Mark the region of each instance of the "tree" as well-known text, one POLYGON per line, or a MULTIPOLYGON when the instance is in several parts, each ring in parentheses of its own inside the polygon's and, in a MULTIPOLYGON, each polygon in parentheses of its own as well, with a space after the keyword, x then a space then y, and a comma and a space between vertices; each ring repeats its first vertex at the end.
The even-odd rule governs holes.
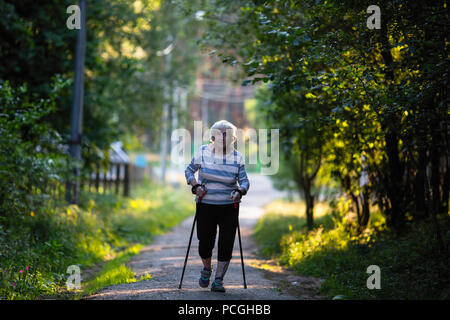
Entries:
POLYGON ((252 82, 269 82, 274 101, 294 91, 293 100, 303 97, 302 104, 296 108, 280 107, 292 122, 281 123, 281 130, 287 132, 284 139, 304 139, 300 132, 294 132, 289 128, 300 123, 302 118, 316 120, 317 132, 323 132, 325 166, 329 167, 345 192, 353 199, 362 230, 368 222, 368 204, 360 199, 371 199, 373 194, 390 227, 400 232, 405 229, 407 221, 425 216, 429 213, 435 222, 437 238, 441 238, 436 215, 448 212, 448 150, 448 130, 449 122, 447 88, 446 71, 448 67, 446 34, 443 27, 449 24, 445 1, 429 3, 393 1, 383 4, 381 30, 369 30, 366 25, 368 1, 343 1, 267 1, 215 2, 221 9, 208 12, 213 29, 206 38, 207 42, 213 39, 222 54, 233 55, 226 61, 237 61, 252 82), (363 164, 370 182, 361 189, 360 182, 363 164))

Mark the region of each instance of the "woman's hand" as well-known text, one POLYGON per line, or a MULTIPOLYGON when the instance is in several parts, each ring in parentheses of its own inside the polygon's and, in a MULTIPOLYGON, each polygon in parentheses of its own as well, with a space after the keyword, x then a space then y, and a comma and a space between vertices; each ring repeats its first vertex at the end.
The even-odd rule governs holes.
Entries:
POLYGON ((198 183, 194 178, 190 183, 192 185, 193 189, 193 193, 200 197, 203 197, 206 193, 206 188, 198 183), (196 187, 194 186, 199 185, 196 187))
POLYGON ((200 197, 202 197, 206 194, 206 190, 201 186, 198 186, 195 190, 196 195, 200 197))
POLYGON ((206 193, 207 191, 204 185, 199 184, 194 178, 190 183, 192 186, 192 193, 200 197, 203 197, 206 193))
POLYGON ((237 190, 233 190, 231 193, 230 198, 234 201, 232 202, 236 202, 240 200, 242 196, 241 195, 237 190))

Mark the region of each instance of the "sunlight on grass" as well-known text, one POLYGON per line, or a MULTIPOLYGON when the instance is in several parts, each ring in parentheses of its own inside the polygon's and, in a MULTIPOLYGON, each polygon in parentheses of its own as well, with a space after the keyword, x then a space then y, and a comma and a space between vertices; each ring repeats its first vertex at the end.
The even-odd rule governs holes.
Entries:
MULTIPOLYGON (((129 283, 137 281, 135 274, 130 268, 126 266, 126 262, 133 256, 139 253, 143 245, 137 244, 117 254, 115 258, 106 262, 99 274, 93 279, 87 282, 84 287, 82 295, 89 295, 94 293, 104 287, 117 284, 129 283)), ((140 278, 139 281, 149 279, 151 279, 151 275, 147 274, 140 278)), ((80 298, 81 294, 77 297, 80 298)))
MULTIPOLYGON (((264 216, 258 222, 255 228, 254 237, 262 246, 261 254, 268 256, 281 253, 281 244, 282 236, 290 232, 299 231, 306 232, 307 226, 305 215, 305 205, 304 201, 291 202, 278 200, 266 205, 264 216)), ((332 210, 327 203, 317 203, 314 210, 315 226, 322 226, 328 229, 334 226, 333 217, 328 213, 332 210)))
MULTIPOLYGON (((125 197, 109 192, 105 194, 82 191, 79 205, 62 205, 35 210, 26 216, 26 225, 34 231, 33 236, 45 241, 27 241, 27 248, 16 247, 16 261, 9 259, 7 264, 2 261, 0 267, 1 271, 0 284, 10 283, 10 287, 0 287, 0 298, 15 299, 57 299, 61 298, 78 299, 87 294, 92 294, 109 285, 133 282, 152 278, 147 274, 136 278, 135 273, 126 265, 133 255, 137 255, 142 247, 152 242, 155 237, 168 231, 195 212, 195 202, 189 188, 175 188, 168 184, 162 185, 147 179, 141 184, 132 188, 130 197, 125 197), (82 290, 68 290, 65 283, 70 274, 66 273, 68 265, 77 265, 81 268, 82 290), (19 273, 26 268, 26 272, 19 273)), ((16 228, 15 233, 22 239, 23 228, 16 228)), ((0 225, 0 237, 2 230, 0 225)))
MULTIPOLYGON (((302 217, 304 217, 306 208, 304 201, 287 202, 282 200, 277 200, 266 205, 265 210, 267 212, 277 213, 279 215, 292 215, 302 217)), ((319 218, 324 216, 330 212, 330 207, 328 203, 323 202, 315 203, 314 210, 314 217, 319 218)))
POLYGON ((268 260, 270 261, 265 260, 255 259, 246 259, 245 263, 254 268, 272 272, 273 273, 283 273, 284 271, 282 267, 276 264, 277 263, 273 260, 268 260))
MULTIPOLYGON (((162 234, 190 215, 194 214, 194 206, 192 196, 187 189, 175 189, 169 185, 163 186, 144 181, 141 187, 133 191, 131 198, 122 199, 121 205, 116 205, 114 211, 105 216, 112 229, 105 234, 110 240, 120 247, 129 247, 119 252, 114 251, 113 247, 92 236, 82 237, 80 247, 98 260, 106 261, 100 273, 86 284, 83 290, 83 295, 89 295, 98 291, 102 288, 110 285, 128 283, 144 280, 151 279, 149 273, 137 279, 134 273, 126 264, 132 256, 138 254, 143 245, 151 242, 155 236, 162 234)), ((101 233, 106 230, 98 229, 101 233)))
POLYGON ((138 198, 140 199, 129 199, 129 204, 130 208, 137 210, 145 211, 150 209, 152 205, 155 206, 155 204, 148 199, 144 199, 138 198))
MULTIPOLYGON (((275 263, 293 270, 300 275, 314 276, 325 279, 320 291, 331 297, 344 296, 349 299, 414 299, 426 297, 436 297, 443 299, 450 297, 449 290, 437 287, 439 276, 447 267, 438 260, 430 263, 434 243, 429 241, 434 235, 433 224, 425 222, 412 225, 410 232, 400 237, 390 233, 385 224, 385 218, 376 207, 371 207, 371 216, 367 228, 360 233, 347 202, 343 198, 330 206, 322 204, 315 215, 315 228, 308 232, 303 214, 304 203, 277 201, 266 205, 266 212, 257 223, 254 235, 262 253, 273 258, 275 263), (378 265, 383 271, 383 284, 381 290, 369 290, 366 285, 367 275, 366 270, 369 265, 378 265), (407 269, 415 269, 415 279, 403 271, 407 269)), ((263 263, 254 267, 270 270, 272 267, 263 263)))

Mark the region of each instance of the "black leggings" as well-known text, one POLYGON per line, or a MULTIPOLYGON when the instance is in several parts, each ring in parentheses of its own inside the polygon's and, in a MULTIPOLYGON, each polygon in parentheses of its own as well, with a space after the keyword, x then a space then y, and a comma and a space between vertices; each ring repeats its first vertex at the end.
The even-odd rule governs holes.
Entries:
POLYGON ((200 257, 204 259, 211 258, 215 242, 217 229, 217 224, 219 227, 218 254, 218 261, 231 261, 238 219, 239 202, 236 209, 233 204, 216 205, 204 203, 197 203, 197 235, 199 242, 199 246, 198 248, 200 257))

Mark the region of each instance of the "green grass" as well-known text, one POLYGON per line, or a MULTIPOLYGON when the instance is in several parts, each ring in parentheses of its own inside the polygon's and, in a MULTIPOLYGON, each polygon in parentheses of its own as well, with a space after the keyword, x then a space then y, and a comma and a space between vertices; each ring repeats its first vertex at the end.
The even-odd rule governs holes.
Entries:
POLYGON ((142 185, 133 190, 130 198, 126 198, 109 193, 105 194, 91 194, 83 193, 80 205, 64 205, 43 207, 38 211, 23 214, 16 219, 0 219, 0 299, 42 299, 46 298, 69 299, 79 298, 86 294, 90 294, 107 285, 130 282, 150 278, 151 274, 141 279, 135 279, 133 272, 126 265, 127 261, 140 250, 143 245, 150 243, 156 236, 166 232, 193 213, 195 208, 192 196, 187 189, 175 189, 169 186, 158 185, 145 181, 142 185), (66 271, 69 265, 77 265, 81 268, 82 291, 67 291, 65 283, 70 275, 66 271), (101 271, 92 274, 100 265, 101 271))
MULTIPOLYGON (((405 234, 398 236, 387 230, 379 212, 374 212, 369 228, 361 235, 357 235, 348 220, 340 218, 332 210, 327 214, 322 214, 318 220, 316 228, 312 232, 307 232, 304 219, 299 216, 283 214, 269 207, 265 214, 258 223, 255 230, 255 239, 262 248, 262 253, 274 257, 284 266, 293 270, 298 274, 315 276, 325 279, 321 289, 322 293, 330 297, 342 295, 347 299, 450 299, 450 275, 448 254, 438 253, 432 223, 428 221, 409 223, 409 229, 405 234), (369 276, 366 272, 369 265, 378 265, 381 270, 381 290, 369 290, 365 284, 369 276)), ((445 235, 450 229, 449 216, 440 218, 440 225, 445 235)), ((446 243, 448 249, 449 239, 447 235, 446 243)))
MULTIPOLYGON (((296 231, 306 231, 307 227, 306 218, 304 217, 305 207, 304 202, 290 202, 279 200, 266 205, 266 213, 262 219, 260 219, 255 227, 255 231, 254 236, 261 247, 261 253, 267 256, 281 253, 281 242, 283 235, 296 231)), ((315 224, 318 226, 322 226, 331 227, 333 224, 333 220, 331 216, 327 214, 329 207, 328 205, 321 203, 316 206, 316 215, 315 224)))
POLYGON ((75 297, 80 298, 86 295, 90 295, 98 291, 103 288, 111 285, 127 283, 151 279, 151 275, 147 274, 137 279, 136 278, 134 273, 126 264, 132 256, 138 254, 143 245, 137 244, 119 253, 116 258, 106 262, 100 272, 92 279, 86 282, 80 294, 75 297))

